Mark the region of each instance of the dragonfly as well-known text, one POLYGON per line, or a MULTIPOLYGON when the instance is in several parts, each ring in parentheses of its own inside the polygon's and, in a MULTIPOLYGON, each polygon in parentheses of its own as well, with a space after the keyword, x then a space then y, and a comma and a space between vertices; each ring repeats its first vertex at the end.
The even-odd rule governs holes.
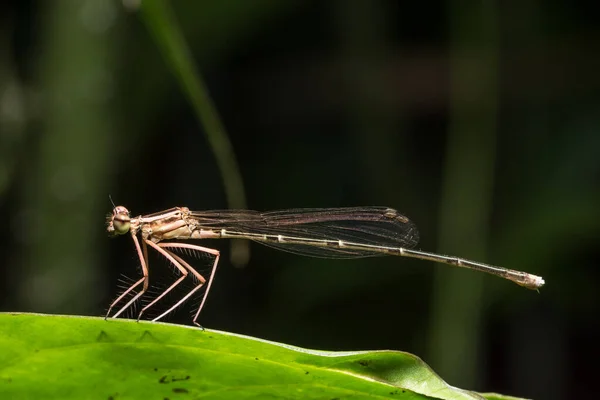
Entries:
POLYGON ((105 317, 117 318, 149 290, 148 248, 153 249, 168 260, 181 275, 161 293, 141 309, 137 319, 179 285, 191 274, 195 278, 195 286, 153 321, 160 320, 185 302, 204 286, 205 291, 192 322, 199 326, 198 319, 210 291, 220 258, 220 252, 215 249, 178 241, 200 239, 246 239, 281 250, 306 256, 341 259, 388 255, 410 257, 488 273, 511 281, 528 289, 537 290, 545 284, 544 278, 529 273, 469 260, 453 256, 449 256, 413 249, 418 245, 419 235, 417 227, 411 220, 394 209, 386 207, 306 208, 264 212, 248 210, 226 210, 192 211, 186 207, 176 207, 156 213, 131 217, 129 210, 123 206, 115 206, 107 218, 107 231, 110 238, 130 234, 141 265, 142 276, 111 303, 105 317), (206 278, 176 252, 197 252, 209 254, 213 258, 210 275, 206 278), (111 316, 112 310, 129 298, 123 306, 111 316))

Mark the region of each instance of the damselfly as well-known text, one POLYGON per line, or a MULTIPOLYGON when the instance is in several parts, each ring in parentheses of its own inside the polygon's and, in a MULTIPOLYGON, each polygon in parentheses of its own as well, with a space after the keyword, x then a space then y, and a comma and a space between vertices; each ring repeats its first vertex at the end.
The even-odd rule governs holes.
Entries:
POLYGON ((195 324, 208 296, 219 260, 220 254, 218 250, 191 244, 166 241, 176 239, 247 239, 282 250, 302 255, 329 258, 353 258, 384 255, 392 255, 410 257, 437 262, 484 272, 510 280, 526 288, 536 290, 545 285, 543 278, 527 273, 450 256, 441 255, 412 249, 417 245, 419 237, 417 228, 408 218, 391 208, 383 207, 328 208, 318 209, 296 209, 268 212, 260 212, 247 210, 191 211, 185 207, 176 207, 162 212, 131 218, 128 209, 118 205, 107 218, 107 230, 110 236, 131 234, 141 265, 142 277, 121 294, 110 306, 105 317, 111 316, 111 311, 128 296, 133 296, 111 317, 117 317, 145 294, 149 287, 148 246, 160 253, 181 273, 180 277, 158 296, 142 308, 138 316, 138 320, 146 310, 153 306, 182 282, 191 273, 197 280, 197 285, 153 321, 159 320, 179 306, 205 285, 206 290, 193 320, 195 324), (175 252, 182 251, 206 252, 214 258, 208 280, 175 252))

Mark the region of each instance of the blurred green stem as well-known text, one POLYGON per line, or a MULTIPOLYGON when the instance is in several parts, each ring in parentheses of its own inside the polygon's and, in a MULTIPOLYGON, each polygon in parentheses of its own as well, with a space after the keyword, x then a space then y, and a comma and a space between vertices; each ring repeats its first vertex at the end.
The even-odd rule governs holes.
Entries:
MULTIPOLYGON (((458 1, 451 1, 450 5, 451 49, 451 74, 450 123, 445 161, 440 214, 441 221, 439 243, 440 252, 454 254, 485 262, 493 262, 485 258, 493 190, 497 113, 498 25, 496 4, 492 2, 473 3, 468 6, 458 1)), ((488 276, 454 269, 439 268, 435 278, 429 348, 430 356, 428 360, 439 373, 452 384, 472 387, 477 385, 479 352, 483 312, 483 285, 488 276)))
POLYGON ((109 149, 110 135, 116 123, 110 110, 112 89, 113 58, 108 31, 111 26, 111 8, 102 3, 42 2, 41 53, 37 61, 42 89, 44 120, 36 145, 32 149, 27 171, 23 183, 23 197, 18 216, 19 236, 26 256, 21 270, 24 276, 19 292, 19 308, 45 312, 84 313, 95 307, 101 294, 97 280, 102 262, 96 249, 100 233, 98 217, 104 214, 107 203, 106 190, 108 165, 112 162, 109 149), (107 21, 106 25, 98 24, 97 21, 107 21))
MULTIPOLYGON (((173 72, 178 79, 181 87, 188 97, 195 113, 204 130, 222 175, 226 195, 229 207, 236 209, 243 209, 247 208, 243 182, 231 143, 201 75, 195 67, 191 52, 180 29, 169 3, 162 0, 148 0, 142 2, 142 16, 150 31, 154 35, 156 42, 173 72)), ((242 265, 247 262, 249 251, 248 243, 244 241, 232 241, 232 249, 231 260, 236 265, 242 265)))

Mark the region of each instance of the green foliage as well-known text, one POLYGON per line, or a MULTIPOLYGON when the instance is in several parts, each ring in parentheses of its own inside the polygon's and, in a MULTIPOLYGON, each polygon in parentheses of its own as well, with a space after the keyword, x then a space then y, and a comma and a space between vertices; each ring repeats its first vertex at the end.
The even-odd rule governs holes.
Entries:
MULTIPOLYGON (((148 398, 288 399, 295 398, 309 399, 382 398, 405 399, 482 399, 480 395, 451 387, 442 380, 420 358, 407 353, 395 351, 347 352, 328 352, 309 350, 234 334, 168 324, 94 318, 19 314, 0 314, 0 398, 65 399, 97 398, 101 399, 148 398)), ((507 398, 489 394, 489 399, 507 398)))

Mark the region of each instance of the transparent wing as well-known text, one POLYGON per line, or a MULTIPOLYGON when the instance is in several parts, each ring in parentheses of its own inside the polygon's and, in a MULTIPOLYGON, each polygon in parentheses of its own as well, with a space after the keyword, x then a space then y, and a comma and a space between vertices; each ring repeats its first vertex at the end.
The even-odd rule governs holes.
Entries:
MULTIPOLYGON (((228 210, 193 212, 191 215, 203 229, 224 229, 228 231, 242 232, 255 235, 280 235, 285 237, 330 240, 341 240, 345 242, 379 246, 413 248, 418 243, 419 235, 416 226, 406 217, 395 210, 385 207, 355 207, 351 208, 295 209, 267 212, 228 210)), ((350 258, 376 256, 383 254, 373 251, 342 248, 317 246, 309 244, 287 243, 278 243, 248 238, 264 245, 285 251, 307 256, 330 258, 350 258)))

